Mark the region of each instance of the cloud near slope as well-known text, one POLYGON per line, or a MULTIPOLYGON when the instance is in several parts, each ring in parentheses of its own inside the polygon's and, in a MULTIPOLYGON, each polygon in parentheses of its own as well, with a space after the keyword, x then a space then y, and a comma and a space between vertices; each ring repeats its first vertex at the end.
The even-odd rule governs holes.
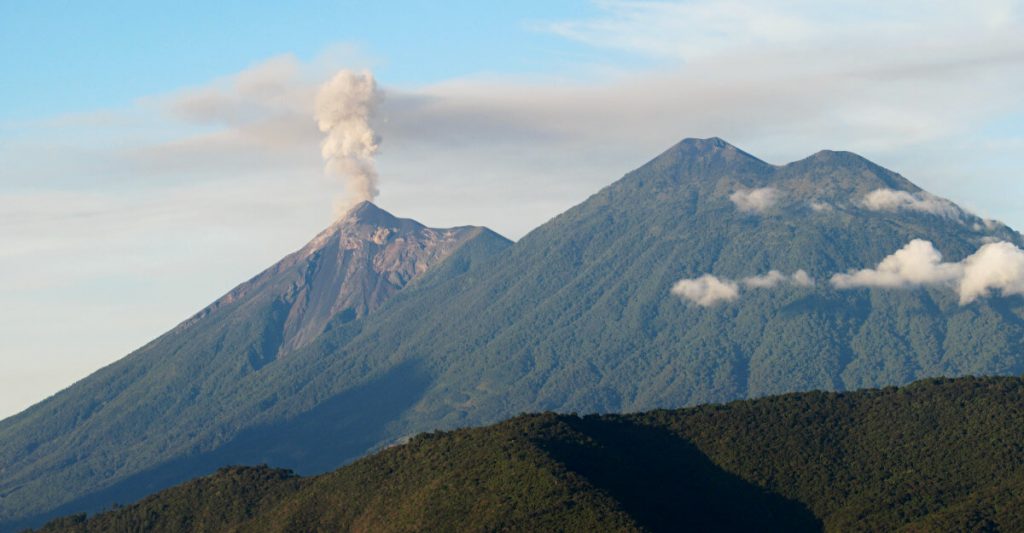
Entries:
POLYGON ((741 288, 748 289, 771 289, 785 284, 797 287, 810 287, 814 285, 814 281, 802 268, 791 275, 786 275, 776 270, 772 270, 765 274, 743 278, 739 282, 707 274, 694 278, 681 279, 674 284, 670 292, 674 295, 704 307, 709 307, 722 302, 733 301, 739 298, 741 288))
POLYGON ((862 206, 874 211, 889 211, 908 210, 928 213, 956 220, 961 219, 965 212, 948 200, 933 195, 923 191, 915 193, 890 189, 876 189, 863 197, 862 206))
POLYGON ((736 300, 739 296, 739 285, 731 280, 723 280, 711 274, 705 274, 697 278, 691 279, 681 279, 672 286, 671 293, 684 299, 691 301, 700 306, 707 307, 723 302, 736 300))
POLYGON ((800 287, 809 287, 814 285, 814 281, 805 270, 801 269, 788 276, 776 270, 771 270, 766 274, 744 278, 741 283, 748 288, 773 288, 782 284, 788 284, 800 287))
POLYGON ((768 211, 777 204, 781 196, 780 190, 770 187, 761 188, 738 190, 731 194, 729 198, 735 205, 738 210, 745 212, 753 212, 762 213, 768 211))
POLYGON ((918 285, 954 284, 962 275, 961 265, 954 263, 942 263, 942 256, 929 241, 915 239, 901 249, 884 259, 874 268, 863 269, 848 273, 835 274, 830 281, 833 286, 839 289, 866 287, 897 288, 918 285))
MULTIPOLYGON (((1003 241, 985 243, 973 254, 958 262, 943 262, 942 255, 929 240, 914 239, 901 249, 886 257, 874 267, 834 274, 829 280, 830 285, 837 290, 868 288, 900 289, 925 286, 946 287, 957 292, 960 305, 966 305, 978 299, 998 294, 1003 296, 1024 295, 1024 251, 1011 243, 1003 241)), ((743 290, 772 289, 785 285, 806 288, 815 286, 814 280, 803 270, 798 270, 789 276, 775 270, 763 274, 744 278, 738 281, 707 274, 694 278, 681 279, 674 284, 670 292, 674 295, 703 307, 707 307, 739 299, 743 290)))
POLYGON ((957 291, 961 306, 970 303, 981 297, 986 297, 998 291, 1004 296, 1024 294, 1024 251, 1009 242, 986 243, 973 254, 959 262, 943 262, 941 253, 936 250, 931 242, 916 238, 901 249, 884 259, 875 267, 832 276, 830 282, 836 289, 872 288, 904 288, 918 286, 948 286, 957 291))

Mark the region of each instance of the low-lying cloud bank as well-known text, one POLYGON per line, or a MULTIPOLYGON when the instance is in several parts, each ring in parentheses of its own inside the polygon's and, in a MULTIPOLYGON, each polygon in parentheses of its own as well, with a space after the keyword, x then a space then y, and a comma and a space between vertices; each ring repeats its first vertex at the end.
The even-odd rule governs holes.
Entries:
MULTIPOLYGON (((1002 241, 985 243, 973 254, 958 262, 942 262, 942 255, 929 240, 914 239, 901 249, 886 257, 875 267, 834 274, 828 281, 834 289, 880 288, 897 289, 926 286, 947 287, 957 292, 960 305, 966 305, 978 299, 999 293, 1003 296, 1024 295, 1024 250, 1009 242, 1002 241)), ((737 300, 741 294, 741 290, 770 289, 785 285, 796 287, 812 287, 816 284, 809 274, 801 269, 788 276, 774 269, 760 275, 747 277, 737 281, 706 274, 696 278, 681 279, 672 286, 671 293, 703 307, 709 307, 719 303, 737 300)))
POLYGON ((865 287, 902 288, 918 286, 949 286, 958 292, 960 304, 965 305, 981 297, 986 297, 998 290, 1004 296, 1024 294, 1024 251, 1009 242, 996 242, 984 244, 973 254, 959 262, 942 262, 942 256, 928 240, 915 239, 901 249, 884 259, 875 267, 832 276, 830 283, 839 290, 865 287))
POLYGON ((862 202, 863 206, 874 211, 889 211, 908 210, 928 213, 956 220, 962 218, 964 212, 952 202, 923 191, 912 193, 904 191, 883 188, 875 190, 865 195, 862 202))
POLYGON ((750 189, 738 190, 731 194, 729 198, 735 205, 738 210, 745 212, 752 212, 763 213, 775 206, 780 198, 781 194, 776 188, 769 187, 750 189))
POLYGON ((786 275, 776 270, 772 270, 762 275, 747 277, 737 282, 732 280, 719 278, 710 274, 705 274, 699 277, 678 280, 671 289, 671 293, 703 307, 709 307, 722 302, 733 301, 739 298, 741 287, 747 289, 769 289, 784 285, 788 285, 800 287, 809 287, 814 285, 814 281, 802 268, 791 275, 786 275))

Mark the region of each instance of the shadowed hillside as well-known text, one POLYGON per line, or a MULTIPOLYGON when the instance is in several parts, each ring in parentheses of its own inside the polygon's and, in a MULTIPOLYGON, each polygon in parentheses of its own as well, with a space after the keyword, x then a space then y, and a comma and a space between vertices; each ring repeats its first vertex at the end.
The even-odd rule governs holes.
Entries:
POLYGON ((424 434, 333 472, 302 480, 277 470, 232 468, 163 492, 135 504, 90 518, 70 517, 49 524, 44 531, 415 531, 489 530, 636 531, 944 531, 961 530, 1018 531, 1024 523, 1024 382, 1019 377, 923 381, 906 387, 845 393, 803 393, 686 409, 608 416, 524 415, 491 427, 424 434))

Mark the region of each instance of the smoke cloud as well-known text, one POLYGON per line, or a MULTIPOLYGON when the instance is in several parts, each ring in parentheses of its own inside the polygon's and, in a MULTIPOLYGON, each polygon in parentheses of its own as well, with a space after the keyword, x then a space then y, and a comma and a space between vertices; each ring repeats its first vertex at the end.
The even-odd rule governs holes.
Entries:
POLYGON ((899 288, 928 285, 935 286, 949 286, 958 291, 960 305, 965 305, 998 290, 1005 296, 1024 293, 1024 251, 1012 244, 1004 241, 984 244, 977 251, 960 262, 942 262, 942 256, 929 241, 914 239, 903 248, 882 260, 876 268, 835 275, 829 280, 836 289, 848 289, 864 287, 899 288))
POLYGON ((760 188, 735 191, 729 198, 736 206, 738 210, 745 212, 764 212, 772 208, 778 201, 780 194, 778 190, 770 187, 760 188))
POLYGON ((862 203, 867 209, 878 211, 889 211, 908 210, 929 213, 952 219, 960 219, 964 214, 962 210, 950 201, 930 194, 926 192, 909 193, 909 192, 883 188, 872 191, 865 196, 862 203))
POLYGON ((671 289, 672 294, 691 301, 703 307, 708 307, 721 302, 736 300, 739 296, 739 288, 736 283, 728 280, 722 280, 710 274, 705 274, 697 278, 679 280, 671 289))
POLYGON ((381 140, 370 125, 382 96, 370 71, 358 73, 348 70, 342 70, 320 88, 315 101, 315 117, 320 131, 326 134, 321 151, 327 173, 344 178, 345 196, 335 203, 336 210, 340 215, 357 202, 373 200, 378 194, 378 176, 375 159, 381 140))

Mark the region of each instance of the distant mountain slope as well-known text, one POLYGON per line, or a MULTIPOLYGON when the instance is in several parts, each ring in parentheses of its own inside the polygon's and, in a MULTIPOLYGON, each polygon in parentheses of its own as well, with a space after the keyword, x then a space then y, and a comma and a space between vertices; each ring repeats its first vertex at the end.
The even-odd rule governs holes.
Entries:
POLYGON ((1024 382, 1019 377, 922 381, 901 389, 869 390, 843 394, 805 393, 679 410, 583 418, 550 414, 522 416, 492 427, 422 435, 324 476, 299 480, 267 468, 232 469, 162 492, 134 505, 90 518, 72 517, 51 524, 45 531, 453 531, 457 530, 570 531, 948 531, 961 530, 1018 531, 1024 523, 1024 397, 1024 382))
POLYGON ((274 319, 268 324, 263 346, 254 352, 253 365, 258 367, 283 354, 304 346, 317 337, 332 321, 345 322, 359 318, 376 309, 413 279, 444 259, 467 241, 489 230, 470 226, 447 229, 428 228, 413 220, 398 218, 369 202, 361 202, 300 250, 290 255, 251 280, 239 286, 178 327, 173 333, 183 333, 220 315, 235 304, 231 319, 238 320, 237 316, 268 314, 274 319))
MULTIPOLYGON (((619 412, 688 405, 812 389, 840 390, 907 383, 921 377, 1024 373, 1024 297, 998 294, 962 304, 955 290, 939 286, 839 290, 827 282, 832 274, 874 266, 914 239, 928 240, 950 261, 960 261, 992 239, 1023 245, 1020 234, 926 194, 906 179, 851 153, 825 151, 783 166, 770 165, 718 139, 687 139, 511 245, 484 229, 360 320, 339 312, 319 335, 278 357, 261 348, 267 325, 284 324, 297 307, 261 305, 225 330, 210 328, 156 341, 144 349, 145 357, 132 356, 0 426, 0 523, 38 524, 44 518, 124 502, 232 463, 266 463, 308 474, 326 471, 382 445, 422 431, 488 423, 530 411, 619 412), (743 289, 739 296, 705 308, 671 293, 677 281, 709 274, 736 281, 775 270, 788 276, 803 269, 817 284, 785 282, 769 289, 743 289)), ((259 297, 255 291, 223 308, 241 308, 259 297)), ((335 301, 332 283, 323 283, 323 301, 335 301)), ((229 320, 213 313, 203 321, 229 320)))
MULTIPOLYGON (((874 266, 915 238, 928 240, 951 261, 959 261, 992 239, 1022 245, 1021 235, 1002 225, 983 220, 947 202, 929 196, 904 178, 851 153, 824 151, 785 166, 769 165, 720 140, 688 139, 526 236, 473 279, 460 279, 403 292, 384 312, 349 329, 326 333, 305 351, 275 369, 292 375, 325 353, 343 354, 371 367, 422 363, 435 375, 417 403, 392 424, 397 435, 435 428, 491 422, 518 412, 544 410, 606 412, 682 406, 799 390, 841 390, 908 383, 921 377, 978 374, 1014 375, 1024 371, 1024 297, 997 295, 961 305, 955 291, 944 287, 837 289, 827 281, 832 274, 874 266), (817 283, 812 286, 785 283, 770 289, 745 290, 739 298, 706 308, 682 300, 669 292, 677 280, 709 274, 737 280, 774 271, 790 274, 804 269, 817 283), (865 199, 880 189, 893 197, 917 199, 931 209, 871 209, 865 199), (744 210, 735 201, 736 193, 771 188, 775 202, 763 211, 744 210)), ((340 386, 346 379, 343 367, 326 366, 309 378, 320 387, 340 386)))
MULTIPOLYGON (((261 371, 279 359, 285 359, 327 329, 361 318, 379 307, 400 290, 455 253, 464 252, 459 264, 504 249, 510 242, 483 227, 428 228, 412 220, 398 218, 365 201, 302 248, 235 289, 172 330, 122 360, 99 371, 66 390, 20 414, 0 422, 0 523, 21 513, 43 511, 67 499, 91 492, 164 461, 213 447, 236 433, 240 425, 209 427, 236 413, 237 403, 253 395, 251 386, 284 392, 273 384, 255 384, 261 371)), ((168 466, 168 481, 145 480, 116 496, 131 499, 189 477, 205 473, 224 463, 210 456, 197 472, 178 464, 168 466)), ((237 440, 230 459, 245 456, 252 447, 237 440)), ((366 431, 358 452, 376 444, 380 437, 366 431)), ((294 449, 282 443, 279 454, 292 454, 294 449)), ((283 389, 290 385, 285 381, 277 383, 283 389)), ((338 466, 328 462, 322 469, 338 466)), ((377 408, 388 409, 386 401, 377 408)))

